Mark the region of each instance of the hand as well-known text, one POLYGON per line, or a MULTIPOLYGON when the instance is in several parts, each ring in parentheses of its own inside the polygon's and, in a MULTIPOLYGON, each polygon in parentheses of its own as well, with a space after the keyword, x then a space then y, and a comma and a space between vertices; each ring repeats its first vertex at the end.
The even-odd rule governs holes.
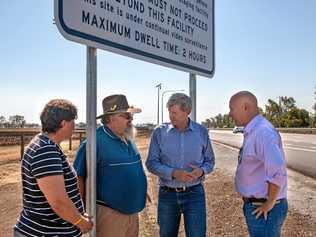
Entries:
POLYGON ((269 199, 265 202, 259 207, 252 212, 252 215, 255 215, 256 213, 256 219, 258 219, 262 214, 264 215, 264 219, 267 220, 268 212, 274 207, 276 200, 270 199, 269 201, 269 199))
POLYGON ((84 213, 83 216, 87 218, 91 221, 92 221, 93 217, 94 216, 89 216, 89 214, 88 213, 84 213))
POLYGON ((192 168, 191 174, 195 180, 196 179, 197 179, 201 177, 204 173, 204 171, 200 168, 191 164, 188 165, 192 168))
POLYGON ((88 232, 92 230, 93 227, 92 216, 90 216, 86 213, 84 213, 81 217, 82 220, 77 224, 77 226, 83 234, 88 232))
POLYGON ((194 180, 194 179, 193 175, 189 172, 182 170, 177 170, 177 169, 173 171, 172 176, 173 177, 178 181, 183 182, 190 182, 194 180))

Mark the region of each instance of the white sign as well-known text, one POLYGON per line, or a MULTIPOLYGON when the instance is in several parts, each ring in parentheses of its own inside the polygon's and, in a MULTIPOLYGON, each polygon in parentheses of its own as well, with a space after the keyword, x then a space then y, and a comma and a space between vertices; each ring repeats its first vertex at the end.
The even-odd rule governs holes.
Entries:
POLYGON ((214 72, 214 0, 55 0, 55 20, 59 30, 66 39, 94 47, 110 51, 157 64, 208 77, 212 77, 214 72))

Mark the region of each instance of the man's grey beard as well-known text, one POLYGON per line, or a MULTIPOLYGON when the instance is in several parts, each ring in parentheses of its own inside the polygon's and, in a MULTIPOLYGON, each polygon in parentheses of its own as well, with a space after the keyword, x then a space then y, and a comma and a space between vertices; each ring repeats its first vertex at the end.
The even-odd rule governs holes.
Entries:
POLYGON ((135 138, 137 134, 137 130, 133 124, 129 124, 131 125, 128 125, 124 132, 124 134, 126 138, 131 140, 135 139, 135 138))

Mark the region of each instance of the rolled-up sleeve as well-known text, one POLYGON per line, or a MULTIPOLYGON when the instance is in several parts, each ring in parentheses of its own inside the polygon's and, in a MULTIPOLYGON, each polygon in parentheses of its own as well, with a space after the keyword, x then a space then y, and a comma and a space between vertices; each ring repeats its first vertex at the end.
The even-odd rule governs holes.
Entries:
POLYGON ((274 184, 280 187, 284 186, 286 181, 286 162, 284 156, 283 150, 281 144, 281 142, 275 134, 274 136, 270 136, 266 138, 265 143, 263 143, 264 146, 263 151, 265 166, 266 181, 274 184))
POLYGON ((161 159, 161 153, 159 141, 160 141, 160 129, 156 128, 153 133, 150 143, 149 150, 146 162, 146 166, 149 172, 153 173, 161 178, 168 180, 172 180, 172 176, 173 168, 170 167, 164 164, 162 164, 161 159))
POLYGON ((200 168, 203 170, 204 174, 208 174, 213 171, 215 163, 215 158, 213 150, 211 143, 211 141, 208 134, 207 129, 206 131, 205 140, 205 144, 203 148, 203 152, 204 160, 202 165, 200 168))

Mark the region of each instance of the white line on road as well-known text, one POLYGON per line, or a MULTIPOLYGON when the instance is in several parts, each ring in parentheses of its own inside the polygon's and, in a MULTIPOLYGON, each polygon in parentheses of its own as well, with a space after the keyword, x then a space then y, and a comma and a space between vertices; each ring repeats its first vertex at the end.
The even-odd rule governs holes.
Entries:
POLYGON ((285 149, 297 150, 309 152, 316 152, 316 150, 301 148, 289 146, 284 146, 285 149))
POLYGON ((214 143, 218 145, 223 146, 232 150, 236 151, 240 150, 236 148, 222 143, 220 142, 214 141, 213 139, 212 143, 214 143))

